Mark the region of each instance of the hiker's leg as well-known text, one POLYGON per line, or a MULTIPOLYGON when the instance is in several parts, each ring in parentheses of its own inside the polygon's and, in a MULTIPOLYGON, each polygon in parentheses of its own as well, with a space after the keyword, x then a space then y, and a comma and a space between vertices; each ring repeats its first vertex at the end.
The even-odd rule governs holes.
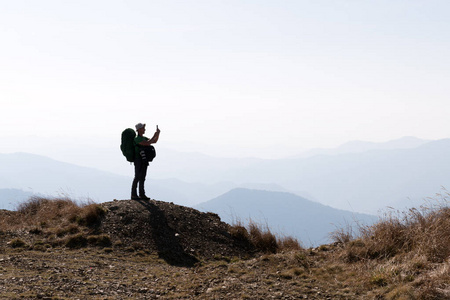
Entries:
POLYGON ((140 197, 144 197, 146 196, 145 192, 145 188, 144 187, 147 171, 148 164, 147 162, 143 162, 141 168, 140 172, 139 187, 139 195, 140 197))
POLYGON ((134 163, 135 171, 134 180, 133 178, 131 193, 131 197, 138 197, 137 190, 138 184, 140 180, 140 175, 142 167, 142 162, 140 158, 136 159, 135 159, 134 163))

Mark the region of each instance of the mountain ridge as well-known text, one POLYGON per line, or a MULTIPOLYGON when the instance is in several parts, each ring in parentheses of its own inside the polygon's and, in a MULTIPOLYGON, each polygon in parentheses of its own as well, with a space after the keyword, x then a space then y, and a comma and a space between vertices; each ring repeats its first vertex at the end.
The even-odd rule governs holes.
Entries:
POLYGON ((410 207, 420 204, 424 198, 432 196, 438 192, 450 182, 450 159, 446 153, 450 153, 450 138, 427 143, 416 148, 397 150, 376 150, 353 154, 344 154, 333 156, 323 155, 311 157, 304 159, 287 159, 274 162, 266 161, 250 169, 244 168, 235 171, 231 176, 237 181, 252 176, 256 182, 274 182, 291 191, 302 190, 306 191, 321 203, 337 208, 346 209, 350 208, 357 211, 374 213, 389 206, 401 209, 406 205, 410 207))
MULTIPOLYGON (((318 155, 303 159, 242 161, 231 164, 226 159, 223 169, 218 161, 209 166, 209 162, 202 166, 200 161, 191 161, 186 165, 182 164, 190 157, 180 158, 176 161, 172 161, 160 152, 150 168, 146 185, 151 197, 158 199, 163 199, 184 205, 193 205, 209 200, 222 194, 235 187, 266 187, 271 189, 282 190, 305 196, 309 199, 337 208, 373 214, 389 206, 401 209, 417 205, 425 198, 432 196, 450 183, 450 159, 446 156, 450 151, 449 139, 428 142, 416 148, 388 150, 373 150, 360 153, 349 153, 332 156, 328 155, 318 155), (183 173, 177 173, 178 169, 183 169, 183 173)), ((129 197, 129 192, 134 168, 123 161, 128 168, 126 176, 85 167, 75 166, 68 163, 58 163, 49 158, 40 160, 42 156, 23 154, 0 154, 0 188, 15 188, 42 194, 65 193, 91 199, 98 202, 129 197), (24 156, 30 159, 24 161, 24 156)))

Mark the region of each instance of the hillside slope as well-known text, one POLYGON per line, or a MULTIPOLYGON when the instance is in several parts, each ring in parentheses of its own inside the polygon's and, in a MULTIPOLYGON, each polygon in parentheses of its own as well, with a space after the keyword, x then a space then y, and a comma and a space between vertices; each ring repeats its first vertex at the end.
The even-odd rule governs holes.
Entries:
POLYGON ((248 256, 252 251, 252 246, 235 239, 229 234, 230 226, 220 220, 218 215, 211 213, 202 213, 192 208, 181 206, 166 202, 153 200, 143 201, 122 200, 99 204, 108 210, 98 230, 128 245, 137 243, 146 248, 156 252, 170 264, 191 265, 197 262, 197 258, 212 258, 216 256, 248 256))
POLYGON ((391 216, 366 229, 362 235, 354 239, 341 230, 335 243, 314 248, 285 248, 275 253, 257 252, 243 244, 216 215, 157 201, 140 202, 128 200, 78 206, 68 199, 38 199, 34 198, 15 211, 0 211, 0 296, 7 299, 250 299, 450 299, 450 223, 450 209, 444 204, 437 209, 408 211, 405 215, 391 216))
POLYGON ((235 237, 230 234, 230 225, 221 221, 218 215, 211 213, 202 213, 195 209, 166 202, 153 200, 148 201, 116 200, 99 204, 91 204, 82 208, 70 200, 66 199, 58 199, 32 198, 16 211, 1 211, 0 217, 0 228, 14 228, 18 226, 24 229, 17 231, 5 231, 21 238, 27 239, 27 243, 33 243, 37 240, 50 245, 65 245, 72 248, 71 243, 75 243, 75 248, 87 243, 87 236, 107 235, 112 244, 119 245, 152 251, 171 264, 183 266, 192 266, 200 260, 224 256, 248 257, 254 253, 254 247, 246 241, 235 237), (34 234, 29 234, 26 230, 31 230, 34 234))

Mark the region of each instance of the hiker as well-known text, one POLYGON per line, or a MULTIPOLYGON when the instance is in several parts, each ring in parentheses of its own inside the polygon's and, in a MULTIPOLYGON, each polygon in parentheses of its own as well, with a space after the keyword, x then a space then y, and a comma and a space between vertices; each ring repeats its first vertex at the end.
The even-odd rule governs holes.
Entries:
POLYGON ((135 168, 135 174, 134 179, 132 185, 131 195, 131 199, 136 200, 149 200, 145 193, 144 184, 149 163, 153 158, 152 154, 148 152, 149 150, 154 152, 154 148, 150 145, 158 142, 160 131, 157 125, 156 127, 156 131, 151 139, 144 136, 146 129, 146 124, 139 123, 135 125, 138 135, 134 138, 135 152, 134 164, 135 168), (139 184, 139 195, 138 197, 137 190, 139 184))

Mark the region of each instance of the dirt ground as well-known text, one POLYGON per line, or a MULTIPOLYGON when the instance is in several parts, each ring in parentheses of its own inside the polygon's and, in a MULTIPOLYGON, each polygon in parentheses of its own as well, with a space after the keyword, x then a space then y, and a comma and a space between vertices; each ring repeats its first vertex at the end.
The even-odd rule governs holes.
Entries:
POLYGON ((53 249, 45 252, 29 250, 8 250, 0 255, 0 294, 2 299, 359 299, 357 295, 338 280, 339 269, 329 270, 327 275, 320 281, 316 280, 318 267, 306 267, 302 265, 301 260, 295 259, 295 253, 279 255, 268 255, 247 260, 234 259, 205 261, 192 267, 182 267, 169 264, 155 254, 144 251, 128 252, 113 251, 108 253, 103 249, 86 248, 77 250, 53 249))

